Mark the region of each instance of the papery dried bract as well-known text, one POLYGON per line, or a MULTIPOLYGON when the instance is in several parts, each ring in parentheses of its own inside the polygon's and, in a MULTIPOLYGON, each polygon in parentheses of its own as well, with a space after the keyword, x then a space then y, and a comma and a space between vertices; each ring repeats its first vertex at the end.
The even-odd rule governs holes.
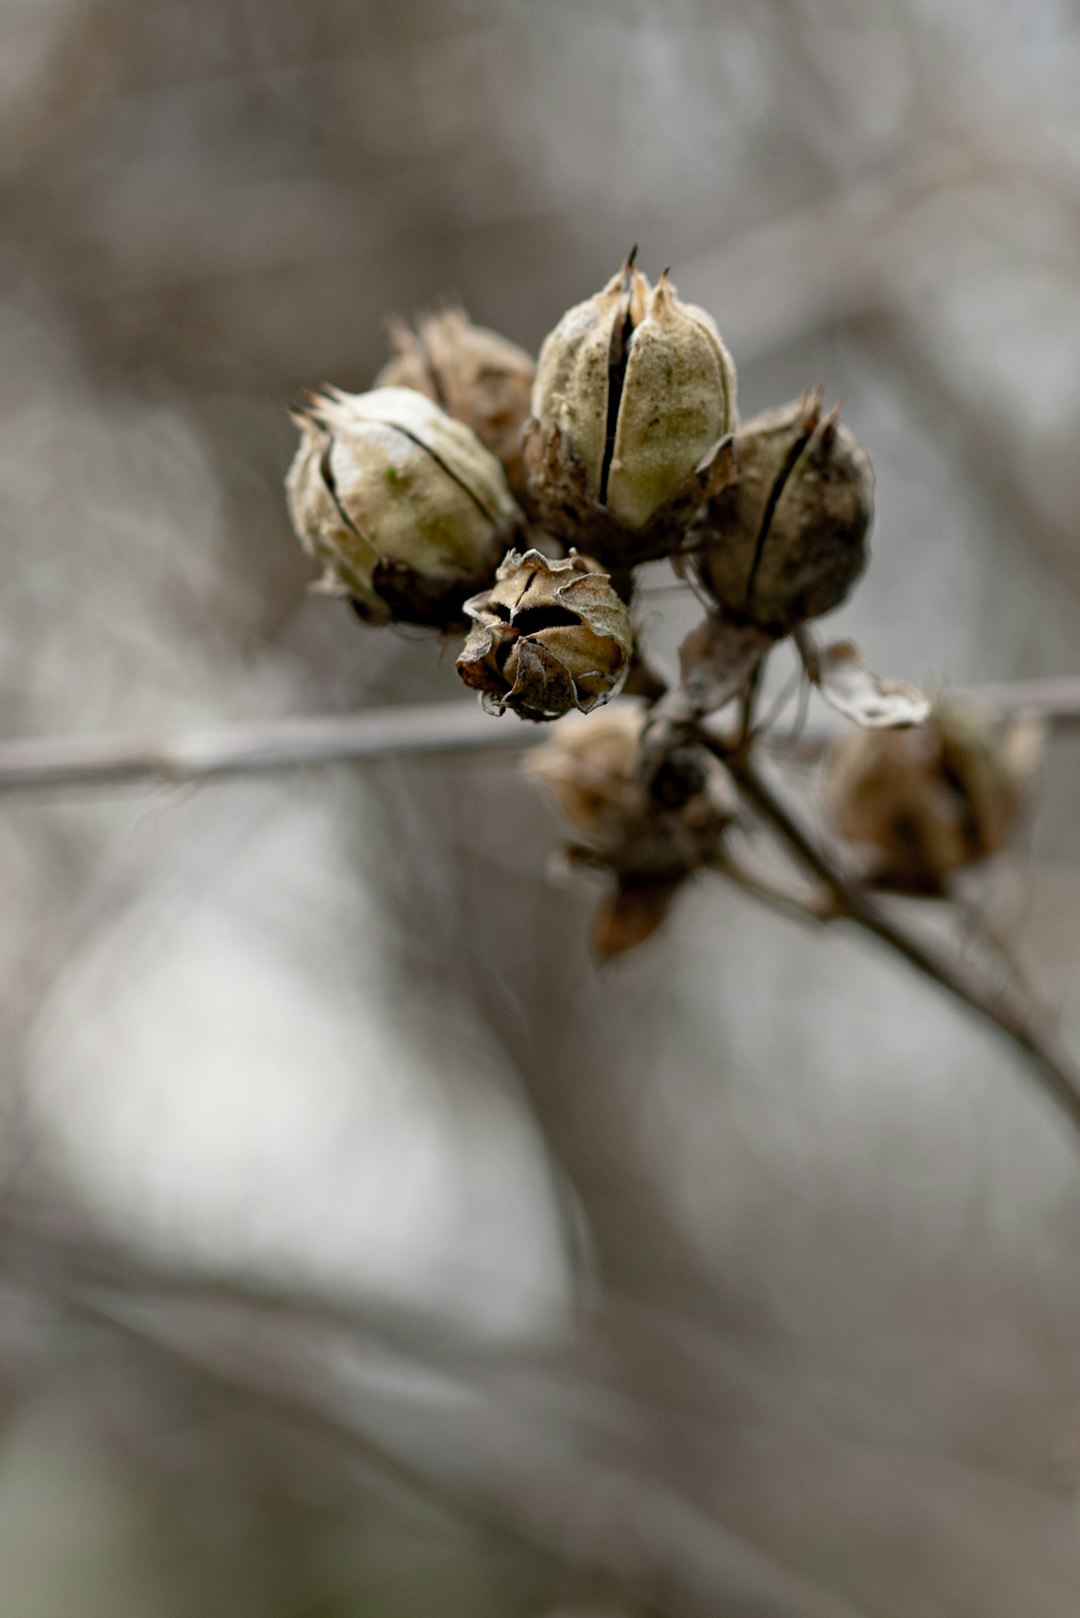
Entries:
POLYGON ((867 668, 862 651, 853 641, 838 641, 815 652, 810 669, 810 677, 825 701, 837 711, 864 728, 873 729, 897 729, 921 725, 931 712, 930 700, 914 687, 902 681, 883 678, 867 668))
POLYGON ((1031 750, 1025 747, 1023 761, 1013 756, 1012 730, 955 703, 937 703, 928 722, 917 729, 852 733, 842 739, 832 751, 826 772, 825 799, 830 822, 840 836, 867 849, 869 879, 885 889, 921 895, 944 895, 956 873, 1007 849, 1032 786, 1031 750))
POLYGON ((597 564, 575 552, 560 560, 551 560, 538 551, 510 552, 499 566, 493 587, 467 602, 465 611, 475 624, 456 663, 461 680, 480 692, 485 703, 496 714, 509 708, 523 718, 539 721, 554 719, 575 709, 587 713, 617 693, 626 677, 633 643, 628 609, 597 564))
POLYGON ((702 588, 726 613, 782 633, 841 604, 867 565, 866 543, 873 517, 874 476, 868 456, 834 412, 822 415, 820 389, 792 403, 763 413, 740 426, 735 437, 736 476, 710 500, 694 532, 695 570, 702 588))
POLYGON ((449 415, 467 424, 502 464, 512 491, 520 496, 524 489, 522 429, 530 414, 532 390, 536 367, 529 353, 492 330, 474 325, 462 308, 448 307, 420 317, 414 331, 402 322, 393 322, 390 332, 396 353, 376 378, 376 387, 398 386, 417 389, 439 404, 449 415))
POLYGON ((593 954, 601 965, 644 944, 666 921, 681 884, 681 879, 640 879, 618 876, 612 893, 603 900, 594 920, 591 938, 593 954))
POLYGON ((760 662, 775 644, 774 636, 756 626, 711 614, 686 637, 679 649, 681 680, 679 688, 666 703, 666 710, 674 714, 684 708, 688 717, 715 712, 746 690, 760 662))
POLYGON ((286 482, 290 514, 301 542, 324 566, 324 587, 351 596, 363 616, 378 624, 397 619, 436 624, 460 621, 463 600, 489 577, 520 517, 499 463, 463 423, 453 420, 422 394, 406 388, 385 388, 353 396, 334 389, 309 397, 293 412, 303 437, 286 482))

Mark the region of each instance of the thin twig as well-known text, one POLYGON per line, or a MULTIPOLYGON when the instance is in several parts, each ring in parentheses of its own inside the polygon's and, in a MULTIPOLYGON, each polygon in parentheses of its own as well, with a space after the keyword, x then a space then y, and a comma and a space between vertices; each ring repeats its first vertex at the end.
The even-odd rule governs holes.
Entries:
POLYGON ((457 702, 378 709, 350 715, 297 717, 220 727, 168 736, 103 736, 84 739, 19 741, 0 744, 0 790, 39 790, 149 782, 182 783, 225 777, 308 768, 346 761, 374 761, 402 755, 440 754, 523 745, 532 739, 532 728, 512 718, 496 721, 473 703, 457 702))
POLYGON ((52 1288, 52 1296, 75 1317, 82 1316, 127 1337, 169 1365, 176 1366, 223 1395, 269 1415, 306 1438, 316 1437, 335 1445, 385 1487, 423 1503, 448 1519, 461 1521, 477 1533, 518 1546, 529 1553, 558 1557, 558 1551, 529 1532, 510 1509, 439 1481, 432 1473, 403 1457, 356 1422, 334 1412, 310 1388, 281 1386, 280 1375, 268 1384, 246 1370, 217 1362, 202 1346, 173 1339, 119 1305, 85 1290, 52 1288))
POLYGON ((711 862, 707 868, 715 871, 733 885, 763 904, 791 918, 816 924, 835 919, 837 913, 831 893, 819 894, 811 891, 801 892, 776 878, 773 874, 753 868, 745 858, 738 860, 726 855, 711 862))
MULTIPOLYGON (((275 773, 345 762, 368 762, 396 757, 519 749, 544 739, 544 727, 525 724, 510 716, 496 721, 471 702, 450 702, 372 710, 351 715, 284 718, 162 736, 107 736, 56 740, 38 739, 0 743, 0 792, 65 790, 142 783, 181 784, 234 776, 275 773)), ((974 699, 1005 717, 1027 712, 1042 718, 1055 732, 1080 729, 1080 677, 982 686, 959 691, 958 696, 974 699)), ((835 722, 822 717, 803 736, 804 743, 822 745, 837 729, 835 722)))
POLYGON ((1043 1085, 1080 1133, 1080 1071, 1062 1044, 1045 1013, 1028 994, 1011 994, 981 978, 968 964, 939 950, 910 932, 876 905, 860 886, 848 879, 798 822, 752 763, 737 755, 728 755, 706 735, 705 744, 721 759, 746 802, 750 804, 801 864, 832 893, 838 914, 875 936, 918 971, 994 1026, 1026 1056, 1043 1085))
POLYGON ((758 700, 761 690, 768 658, 766 653, 757 662, 749 679, 741 703, 740 734, 740 745, 745 746, 755 728, 754 723, 758 700))

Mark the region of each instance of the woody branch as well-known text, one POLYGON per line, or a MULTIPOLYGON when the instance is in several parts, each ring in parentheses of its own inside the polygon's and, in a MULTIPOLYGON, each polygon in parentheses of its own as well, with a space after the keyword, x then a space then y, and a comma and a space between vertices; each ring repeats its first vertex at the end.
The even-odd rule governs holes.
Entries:
MULTIPOLYGON (((40 792, 155 783, 195 783, 220 778, 299 771, 333 764, 523 749, 543 739, 541 728, 509 722, 495 724, 474 704, 454 702, 375 709, 350 715, 314 715, 200 729, 172 734, 0 741, 0 792, 40 792)), ((1080 677, 982 685, 961 691, 1004 719, 1025 713, 1043 720, 1055 735, 1080 729, 1080 677)), ((828 720, 812 720, 801 738, 807 748, 821 747, 837 727, 828 720)))

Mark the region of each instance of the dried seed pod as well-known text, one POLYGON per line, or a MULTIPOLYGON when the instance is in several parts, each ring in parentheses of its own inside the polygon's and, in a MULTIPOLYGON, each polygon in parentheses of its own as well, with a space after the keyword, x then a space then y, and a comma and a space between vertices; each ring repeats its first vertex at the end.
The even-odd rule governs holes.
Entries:
POLYGON ((638 700, 624 699, 578 723, 561 726, 541 746, 531 749, 523 764, 527 773, 542 783, 573 830, 596 852, 616 859, 626 845, 629 834, 648 818, 648 805, 640 766, 642 737, 647 715, 646 705, 638 700))
POLYGON ((847 734, 831 752, 825 783, 825 802, 832 828, 844 839, 868 847, 870 879, 881 888, 918 895, 944 896, 953 873, 1005 850, 1016 828, 1031 772, 1011 755, 1009 732, 992 721, 954 704, 938 703, 925 725, 905 730, 866 730, 847 734))
POLYGON ((606 561, 636 560, 673 550, 709 486, 695 481, 701 465, 735 424, 735 368, 708 313, 680 301, 666 271, 653 290, 631 259, 600 292, 566 313, 542 345, 533 395, 533 422, 526 446, 530 494, 541 518, 597 549, 606 561))
POLYGON ((639 877, 684 876, 712 858, 731 819, 734 804, 722 773, 699 746, 690 760, 681 746, 675 764, 681 789, 675 794, 664 791, 670 773, 645 746, 649 706, 639 699, 624 699, 584 720, 559 727, 548 741, 530 751, 523 767, 549 791, 554 802, 596 862, 639 877))
POLYGON ((523 553, 511 551, 499 566, 493 587, 465 603, 465 611, 475 624, 456 663, 461 679, 480 692, 485 706, 497 714, 509 708, 528 720, 551 720, 575 709, 586 713, 616 694, 626 677, 633 644, 628 610, 605 574, 590 560, 573 552, 565 559, 552 561, 534 549, 523 553))
POLYGON ((678 756, 670 772, 647 753, 644 743, 649 710, 644 702, 626 700, 574 724, 560 727, 549 741, 530 752, 524 768, 549 791, 558 809, 583 841, 566 850, 573 863, 603 869, 615 878, 613 886, 598 915, 592 943, 601 960, 641 944, 662 923, 681 884, 702 866, 719 861, 734 808, 720 769, 700 748, 695 758, 678 756), (674 774, 678 776, 678 792, 664 791, 674 774))
POLYGON ((375 387, 411 387, 438 403, 449 415, 465 423, 501 462, 512 490, 519 495, 524 489, 522 429, 530 413, 530 401, 536 366, 528 353, 496 332, 474 325, 462 308, 448 307, 419 318, 415 332, 399 321, 390 326, 395 355, 376 377, 375 387))
POLYGON ((780 634, 841 604, 867 564, 866 542, 873 516, 874 477, 869 457, 833 411, 823 416, 821 389, 787 405, 765 412, 742 425, 735 436, 735 477, 710 499, 694 531, 695 571, 704 590, 730 615, 780 634))
POLYGON ((397 620, 446 626, 461 622, 464 599, 489 577, 520 517, 499 463, 466 425, 454 420, 420 393, 406 388, 385 388, 354 396, 333 389, 309 397, 293 412, 303 438, 286 480, 287 499, 294 527, 305 549, 324 564, 323 589, 351 596, 360 614, 375 624, 397 620))

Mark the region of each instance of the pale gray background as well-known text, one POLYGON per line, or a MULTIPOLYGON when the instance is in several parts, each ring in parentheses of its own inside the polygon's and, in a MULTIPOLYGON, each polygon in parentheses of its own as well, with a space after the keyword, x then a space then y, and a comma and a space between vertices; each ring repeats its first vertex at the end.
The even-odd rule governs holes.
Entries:
MULTIPOLYGON (((4 1214, 0 1348, 0 1605, 6 1618, 351 1618, 659 1612, 769 1618, 1073 1618, 1080 1601, 1080 1150, 1009 1052, 869 946, 801 931, 717 887, 693 890, 662 940, 599 977, 587 959, 588 896, 546 883, 558 827, 504 754, 492 758, 332 769, 274 781, 0 804, 4 1214), (445 1515, 423 1506, 342 1438, 380 1443, 437 1482, 445 1515), (160 1265, 230 1281, 212 1303, 158 1296, 160 1265), (355 1304, 360 1323, 340 1335, 301 1314, 308 1294, 355 1304), (239 1289, 243 1277, 302 1295, 268 1321, 239 1289), (612 1576, 650 1593, 655 1608, 629 1605, 612 1576), (495 1517, 493 1540, 458 1516, 495 1517)), ((3 734, 64 736, 458 697, 449 655, 421 636, 363 631, 342 607, 305 596, 310 570, 287 529, 280 484, 294 441, 284 404, 304 384, 366 385, 384 356, 383 316, 451 294, 529 347, 639 240, 643 264, 713 310, 738 361, 744 413, 824 381, 876 459, 879 495, 874 566, 835 626, 861 638, 882 670, 928 683, 1075 673, 1080 667, 1080 30, 1071 4, 910 0, 353 0, 9 0, 0 10, 0 487, 3 734)), ((1080 755, 1059 743, 1047 772, 1024 957, 1080 1048, 1080 755)), ((689 611, 660 596, 670 642, 689 611)))

